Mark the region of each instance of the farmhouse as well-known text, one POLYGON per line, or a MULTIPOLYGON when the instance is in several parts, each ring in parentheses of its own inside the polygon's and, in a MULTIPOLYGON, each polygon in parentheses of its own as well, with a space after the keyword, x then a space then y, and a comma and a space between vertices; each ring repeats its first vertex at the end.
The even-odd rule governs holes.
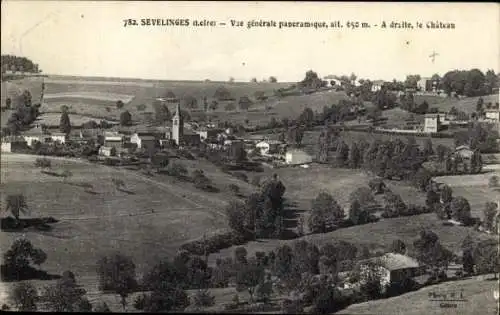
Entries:
POLYGON ((285 155, 285 162, 292 165, 303 164, 311 163, 312 161, 312 156, 311 156, 304 151, 296 149, 287 150, 287 151, 285 155))
POLYGON ((279 147, 282 143, 281 141, 275 140, 265 140, 256 144, 256 148, 260 151, 261 155, 266 155, 275 154, 279 153, 279 147))
POLYGON ((131 137, 130 142, 136 145, 138 149, 145 149, 149 152, 154 151, 157 146, 157 140, 154 135, 152 135, 148 133, 141 133, 135 132, 131 137))
POLYGON ((28 146, 32 147, 35 142, 46 143, 51 141, 51 136, 45 132, 41 126, 37 125, 32 129, 23 133, 23 137, 26 142, 28 146))
POLYGON ((385 81, 381 80, 376 80, 372 82, 371 92, 372 90, 372 92, 376 92, 380 90, 381 90, 382 86, 384 85, 385 81))
POLYGON ((99 155, 110 157, 108 156, 116 156, 116 151, 115 147, 109 147, 101 146, 99 149, 99 155))
POLYGON ((2 138, 1 145, 1 152, 14 152, 18 149, 26 148, 27 144, 23 137, 15 136, 8 136, 10 137, 6 137, 2 138))
POLYGON ((417 83, 417 90, 424 92, 436 92, 438 84, 438 82, 437 80, 433 80, 430 78, 421 78, 417 83))
POLYGON ((485 118, 489 120, 491 120, 498 123, 499 121, 500 123, 500 109, 498 108, 494 109, 487 109, 483 112, 485 112, 485 118))
POLYGON ((66 141, 68 138, 66 134, 65 133, 61 133, 57 132, 55 133, 51 133, 50 136, 53 142, 58 142, 62 144, 66 143, 66 141))
POLYGON ((424 120, 424 132, 437 132, 441 130, 441 119, 440 114, 426 114, 424 120))
POLYGON ((116 149, 125 147, 124 146, 124 142, 125 138, 124 135, 117 132, 105 132, 104 137, 104 146, 107 147, 113 147, 116 149))
POLYGON ((393 253, 388 253, 382 256, 364 260, 360 264, 360 282, 366 282, 369 278, 371 276, 375 274, 380 277, 380 282, 383 286, 406 279, 423 275, 425 272, 425 266, 419 264, 418 261, 411 257, 405 255, 393 253))

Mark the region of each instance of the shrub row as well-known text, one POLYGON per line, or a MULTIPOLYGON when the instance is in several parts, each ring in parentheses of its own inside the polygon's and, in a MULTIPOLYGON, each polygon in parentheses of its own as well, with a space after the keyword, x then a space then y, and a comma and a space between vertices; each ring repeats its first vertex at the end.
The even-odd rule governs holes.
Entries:
POLYGON ((241 245, 250 240, 252 236, 243 234, 233 231, 229 231, 231 232, 220 233, 204 239, 198 240, 183 244, 181 247, 182 250, 185 250, 194 255, 202 256, 202 255, 215 253, 222 249, 230 247, 236 245, 241 245))

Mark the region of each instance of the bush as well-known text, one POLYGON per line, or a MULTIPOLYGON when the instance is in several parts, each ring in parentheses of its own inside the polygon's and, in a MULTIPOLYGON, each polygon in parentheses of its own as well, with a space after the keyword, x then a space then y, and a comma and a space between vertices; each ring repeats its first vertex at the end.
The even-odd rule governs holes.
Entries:
POLYGON ((499 177, 495 175, 489 178, 488 186, 491 188, 499 187, 499 177))
POLYGON ((213 253, 217 252, 222 249, 230 247, 236 245, 242 245, 247 241, 251 239, 251 237, 234 231, 226 232, 227 233, 217 234, 212 236, 201 240, 198 240, 183 244, 181 247, 182 250, 185 250, 194 255, 204 255, 206 249, 206 253, 213 253))
POLYGON ((193 305, 197 307, 206 307, 213 306, 215 303, 215 297, 211 295, 209 291, 206 289, 202 290, 197 290, 195 295, 192 297, 193 301, 193 305))
POLYGON ((369 181, 369 186, 373 193, 376 194, 380 194, 385 192, 386 186, 382 179, 380 179, 376 178, 369 181))
POLYGON ((302 301, 297 299, 284 299, 282 303, 281 308, 282 313, 287 314, 296 314, 303 313, 304 311, 304 306, 302 301))
POLYGON ((245 182, 246 182, 250 181, 248 180, 248 176, 244 173, 235 172, 234 174, 233 172, 233 176, 245 182))

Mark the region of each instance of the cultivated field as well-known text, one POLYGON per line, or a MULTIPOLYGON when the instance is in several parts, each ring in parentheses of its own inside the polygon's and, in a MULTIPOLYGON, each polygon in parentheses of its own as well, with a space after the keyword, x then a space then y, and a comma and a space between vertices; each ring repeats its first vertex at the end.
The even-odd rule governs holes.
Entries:
POLYGON ((484 280, 494 277, 491 275, 485 275, 463 280, 444 283, 423 288, 414 292, 407 293, 403 295, 387 299, 372 301, 353 305, 335 314, 419 314, 435 314, 443 315, 447 314, 451 315, 460 314, 486 314, 491 315, 498 314, 498 302, 496 302, 493 295, 493 291, 498 289, 498 281, 484 280), (466 302, 447 302, 431 301, 428 295, 432 292, 455 292, 458 294, 462 293, 466 302), (457 308, 441 308, 440 303, 448 303, 457 304, 457 308))

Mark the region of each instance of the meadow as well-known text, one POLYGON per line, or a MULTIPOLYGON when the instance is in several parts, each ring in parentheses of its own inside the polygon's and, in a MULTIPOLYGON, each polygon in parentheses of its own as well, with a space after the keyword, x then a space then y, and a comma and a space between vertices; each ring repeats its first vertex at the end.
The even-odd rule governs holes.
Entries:
MULTIPOLYGON (((429 104, 429 107, 437 107, 439 111, 444 112, 449 112, 453 106, 458 110, 470 114, 476 111, 476 106, 478 101, 480 97, 468 97, 459 99, 446 97, 427 95, 415 95, 414 99, 417 104, 419 104, 425 101, 429 104)), ((494 104, 500 100, 498 93, 491 95, 483 96, 484 106, 490 102, 494 104)))
POLYGON ((431 315, 478 314, 497 314, 498 310, 498 304, 493 295, 493 291, 498 289, 498 281, 492 281, 484 278, 492 278, 492 275, 485 275, 463 280, 444 283, 423 288, 414 292, 407 293, 403 295, 387 299, 371 301, 353 305, 335 314, 407 314, 414 315, 427 314, 431 315), (432 292, 455 292, 458 294, 462 293, 466 301, 464 302, 443 302, 457 304, 457 308, 440 308, 440 301, 431 301, 428 295, 432 292))
MULTIPOLYGON (((181 183, 169 178, 159 180, 143 176, 133 171, 123 170, 61 159, 53 159, 53 171, 70 170, 74 175, 65 180, 61 177, 41 173, 40 169, 34 167, 35 156, 1 154, 1 189, 2 201, 7 194, 21 193, 26 196, 30 210, 29 217, 52 216, 61 221, 53 225, 54 229, 48 232, 25 231, 26 237, 46 251, 49 257, 43 269, 56 274, 68 269, 82 276, 95 276, 95 263, 100 256, 117 250, 132 256, 140 272, 143 268, 162 257, 174 254, 179 246, 184 242, 226 227, 225 217, 221 209, 231 197, 227 192, 211 195, 193 188, 191 183, 181 183), (124 190, 117 190, 112 183, 113 178, 124 180, 126 186, 124 190), (91 184, 91 189, 83 187, 91 184)), ((1 248, 8 248, 14 239, 21 237, 21 233, 2 233, 1 248)))

